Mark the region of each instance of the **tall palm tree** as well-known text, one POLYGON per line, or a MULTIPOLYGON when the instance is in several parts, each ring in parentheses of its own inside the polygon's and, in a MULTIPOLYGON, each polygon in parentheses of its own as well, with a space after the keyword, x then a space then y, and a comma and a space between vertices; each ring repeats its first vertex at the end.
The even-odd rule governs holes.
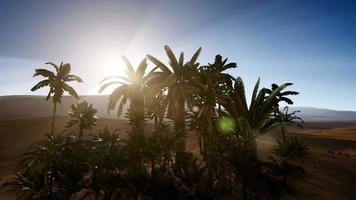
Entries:
POLYGON ((97 120, 98 122, 98 118, 95 114, 97 113, 97 110, 92 106, 94 105, 88 103, 87 101, 82 101, 84 102, 78 103, 75 106, 74 103, 71 107, 71 111, 67 112, 70 117, 72 119, 68 121, 66 127, 69 128, 74 126, 75 125, 79 125, 79 137, 81 138, 83 135, 84 130, 89 129, 96 125, 97 120))
POLYGON ((200 67, 200 70, 207 70, 211 73, 218 73, 222 80, 223 81, 219 81, 219 82, 216 89, 220 90, 224 92, 228 92, 228 91, 232 90, 232 85, 234 78, 229 74, 225 72, 226 70, 236 68, 237 66, 237 64, 233 62, 231 63, 227 63, 228 59, 226 57, 223 61, 221 55, 216 55, 215 60, 213 64, 208 63, 208 65, 200 67))
POLYGON ((168 108, 167 113, 168 113, 168 117, 174 120, 175 129, 178 139, 182 140, 182 145, 184 149, 184 144, 185 134, 185 104, 188 97, 186 90, 189 86, 189 79, 193 70, 200 64, 196 62, 201 51, 201 48, 199 48, 188 62, 184 62, 184 56, 183 51, 180 55, 178 59, 177 58, 169 47, 166 45, 164 48, 166 53, 169 60, 169 67, 151 55, 147 55, 147 58, 157 66, 155 67, 161 70, 159 71, 154 71, 148 74, 148 78, 147 82, 149 86, 154 88, 158 91, 166 90, 166 99, 168 108))
POLYGON ((101 81, 101 87, 99 91, 100 93, 104 91, 107 87, 114 85, 118 85, 118 87, 113 91, 109 97, 108 111, 114 110, 118 103, 118 109, 117 114, 119 118, 122 113, 123 107, 129 100, 129 107, 128 114, 129 122, 133 127, 133 129, 137 129, 142 130, 144 125, 145 117, 145 82, 144 77, 147 66, 147 58, 143 59, 135 71, 133 67, 127 58, 124 55, 123 57, 126 67, 126 77, 120 76, 112 76, 108 77, 101 81))
POLYGON ((45 79, 36 84, 30 91, 35 91, 41 88, 45 87, 49 87, 49 91, 46 98, 47 102, 52 96, 52 101, 54 105, 53 110, 52 122, 51 127, 51 134, 54 135, 55 125, 55 118, 56 114, 57 104, 61 102, 61 99, 64 93, 66 92, 77 99, 79 99, 78 95, 74 88, 67 84, 70 82, 75 81, 80 83, 84 81, 79 77, 75 75, 70 74, 71 70, 71 67, 69 63, 62 64, 63 62, 58 66, 51 62, 45 63, 52 66, 55 68, 55 72, 45 69, 36 69, 33 77, 40 76, 44 77, 45 79))
MULTIPOLYGON (((218 100, 221 96, 225 95, 232 89, 232 85, 234 78, 230 75, 224 72, 226 69, 235 68, 237 67, 236 63, 228 63, 226 58, 223 62, 221 55, 216 55, 214 64, 209 64, 205 66, 200 67, 196 72, 189 80, 190 85, 188 90, 191 95, 189 104, 193 105, 195 109, 197 116, 197 125, 201 124, 200 125, 200 131, 203 137, 198 137, 204 140, 199 142, 203 143, 202 147, 206 146, 209 141, 214 141, 213 137, 214 125, 214 121, 216 118, 216 105, 218 105, 221 111, 220 104, 218 104, 218 100)), ((204 150, 204 156, 206 153, 204 148, 204 150)))

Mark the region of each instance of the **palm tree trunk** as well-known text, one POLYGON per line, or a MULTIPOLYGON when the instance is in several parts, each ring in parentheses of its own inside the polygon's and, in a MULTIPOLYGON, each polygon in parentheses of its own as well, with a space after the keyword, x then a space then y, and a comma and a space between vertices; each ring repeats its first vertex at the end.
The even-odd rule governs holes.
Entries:
POLYGON ((51 131, 51 135, 54 135, 55 127, 56 112, 57 108, 57 104, 58 103, 54 102, 53 113, 52 118, 51 131))
POLYGON ((285 134, 285 127, 281 127, 282 137, 283 137, 283 141, 284 143, 286 139, 285 134))
POLYGON ((84 129, 82 124, 80 124, 79 127, 79 138, 81 138, 82 137, 84 133, 84 129))
POLYGON ((175 121, 174 119, 174 122, 176 134, 177 139, 181 142, 180 149, 181 151, 185 151, 186 145, 185 139, 186 135, 185 122, 185 103, 184 99, 180 94, 177 98, 176 110, 177 114, 175 121))

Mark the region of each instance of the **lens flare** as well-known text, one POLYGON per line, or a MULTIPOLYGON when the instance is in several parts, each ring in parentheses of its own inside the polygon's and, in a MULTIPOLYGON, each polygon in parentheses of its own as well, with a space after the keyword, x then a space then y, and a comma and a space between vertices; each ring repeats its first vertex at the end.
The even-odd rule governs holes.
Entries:
POLYGON ((229 117, 220 117, 218 120, 218 129, 220 133, 225 134, 229 134, 233 133, 236 127, 236 123, 234 119, 229 117))

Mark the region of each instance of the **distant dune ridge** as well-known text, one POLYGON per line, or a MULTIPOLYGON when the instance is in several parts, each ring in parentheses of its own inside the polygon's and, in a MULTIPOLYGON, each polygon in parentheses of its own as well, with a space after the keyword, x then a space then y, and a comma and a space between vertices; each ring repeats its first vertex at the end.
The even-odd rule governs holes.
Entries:
MULTIPOLYGON (((46 101, 44 96, 0 96, 0 119, 7 119, 30 118, 45 117, 52 116, 53 105, 51 101, 46 101)), ((92 104, 98 111, 98 116, 102 118, 117 118, 117 114, 113 111, 109 114, 106 107, 107 103, 108 96, 100 95, 92 95, 90 96, 81 96, 79 101, 83 101, 85 100, 92 104)), ((63 96, 61 104, 58 105, 57 112, 57 116, 67 116, 67 112, 70 110, 70 106, 78 101, 74 98, 69 96, 63 96)))
MULTIPOLYGON (((44 117, 51 116, 52 112, 52 103, 49 101, 45 101, 45 97, 41 96, 0 96, 0 119, 19 118, 23 118, 44 117)), ((298 114, 306 121, 319 122, 317 121, 326 122, 343 122, 347 123, 351 122, 356 123, 356 111, 338 111, 326 109, 309 107, 292 107, 291 110, 299 110, 302 112, 298 114)), ((102 118, 117 118, 116 111, 112 111, 109 115, 106 108, 108 96, 102 95, 91 95, 89 96, 81 96, 80 101, 86 100, 90 103, 93 103, 94 107, 98 110, 98 116, 102 118)), ((65 116, 71 105, 77 101, 72 97, 66 96, 63 97, 61 105, 59 105, 57 113, 58 116, 65 116)))
POLYGON ((306 107, 292 107, 291 110, 299 110, 301 111, 300 115, 304 120, 309 121, 337 121, 352 122, 356 122, 356 111, 341 111, 326 109, 322 108, 306 107))

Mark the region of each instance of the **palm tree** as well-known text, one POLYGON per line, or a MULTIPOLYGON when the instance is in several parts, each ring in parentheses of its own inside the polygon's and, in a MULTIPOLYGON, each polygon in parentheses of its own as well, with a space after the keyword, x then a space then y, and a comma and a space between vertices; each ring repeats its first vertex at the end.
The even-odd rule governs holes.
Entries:
POLYGON ((128 112, 129 122, 133 127, 133 129, 137 129, 142 130, 144 125, 145 117, 145 93, 145 82, 144 77, 147 66, 147 62, 146 58, 142 60, 138 67, 135 71, 131 64, 127 58, 123 56, 123 59, 126 65, 126 77, 118 76, 114 76, 108 77, 101 81, 101 87, 99 91, 100 93, 104 91, 107 87, 114 85, 118 85, 118 87, 113 91, 109 97, 108 111, 114 110, 118 104, 119 105, 117 113, 119 118, 122 113, 123 108, 129 99, 130 104, 128 112))
POLYGON ((298 110, 291 112, 289 112, 289 107, 287 106, 282 109, 284 110, 278 110, 274 116, 275 117, 279 119, 279 122, 282 135, 283 141, 286 141, 286 136, 285 138, 286 130, 287 126, 291 125, 295 125, 300 128, 303 128, 303 124, 304 122, 302 118, 297 116, 296 113, 301 112, 298 110))
MULTIPOLYGON (((284 102, 290 105, 292 105, 294 102, 289 98, 286 96, 293 95, 298 95, 299 93, 300 92, 292 91, 286 91, 282 92, 278 92, 275 98, 277 99, 276 104, 277 102, 276 106, 279 107, 279 102, 284 102)), ((270 94, 275 91, 275 90, 279 88, 280 87, 276 84, 274 82, 271 86, 271 89, 266 89, 266 93, 269 94, 270 94)))
POLYGON ((223 61, 221 55, 216 55, 215 60, 213 64, 208 63, 208 65, 200 67, 201 70, 207 70, 211 73, 218 73, 222 80, 220 82, 219 80, 218 88, 215 89, 219 90, 225 92, 225 93, 232 90, 232 83, 234 79, 230 74, 223 72, 229 69, 232 69, 237 67, 237 64, 233 62, 231 63, 227 63, 227 59, 228 60, 226 57, 223 61))
POLYGON ((44 77, 45 79, 36 84, 30 91, 35 91, 41 88, 45 87, 49 87, 49 91, 46 100, 48 101, 53 94, 52 101, 54 105, 53 110, 52 122, 51 127, 51 134, 54 135, 55 123, 55 118, 56 114, 57 104, 61 102, 61 99, 65 91, 69 93, 68 94, 78 99, 80 98, 74 88, 67 84, 69 82, 76 81, 80 83, 84 81, 81 78, 75 75, 70 74, 71 70, 71 67, 69 63, 62 64, 63 62, 58 66, 51 62, 45 63, 51 65, 55 68, 55 71, 53 72, 46 69, 36 69, 33 77, 40 76, 44 77))
POLYGON ((83 135, 84 130, 89 129, 96 125, 97 120, 98 122, 98 117, 96 116, 97 110, 90 104, 86 101, 82 101, 84 102, 78 103, 75 106, 74 103, 71 107, 71 111, 67 112, 70 117, 72 119, 68 121, 66 127, 69 128, 74 126, 75 125, 79 125, 79 137, 81 138, 83 135))
MULTIPOLYGON (((277 105, 281 99, 276 98, 284 89, 293 83, 286 83, 276 88, 272 92, 268 94, 265 88, 259 90, 260 78, 257 82, 253 91, 250 106, 247 105, 244 85, 242 80, 239 76, 235 81, 233 89, 228 96, 222 98, 221 105, 225 108, 226 112, 222 111, 224 115, 234 121, 235 126, 231 127, 229 131, 232 131, 239 139, 240 146, 242 154, 239 156, 248 163, 241 163, 239 174, 242 187, 242 199, 246 199, 247 195, 246 190, 246 186, 249 175, 252 171, 253 164, 257 161, 256 137, 278 126, 278 118, 272 118, 271 115, 278 109, 277 105), (250 167, 245 168, 245 165, 250 167)), ((223 120, 222 123, 226 123, 223 120)))
MULTIPOLYGON (((195 119, 200 127, 195 127, 195 129, 198 128, 203 135, 203 137, 198 136, 204 141, 199 141, 202 147, 206 146, 208 142, 214 140, 213 138, 214 125, 214 121, 216 117, 216 106, 218 102, 218 99, 232 89, 232 83, 234 79, 230 74, 224 73, 225 70, 231 68, 235 68, 237 67, 236 63, 230 63, 226 64, 227 60, 222 61, 222 57, 220 55, 216 55, 214 64, 209 64, 205 66, 200 67, 193 76, 189 79, 190 85, 188 90, 191 95, 189 104, 194 106, 196 118, 195 119)), ((221 111, 220 104, 217 105, 221 111)), ((204 149, 204 156, 206 153, 204 149)))
POLYGON ((237 125, 237 129, 235 133, 243 137, 251 136, 256 137, 276 127, 279 119, 270 117, 271 115, 277 108, 278 102, 284 100, 277 97, 285 88, 293 84, 291 83, 286 83, 282 85, 275 89, 272 93, 268 93, 268 89, 263 88, 259 90, 260 79, 259 78, 254 88, 251 100, 250 107, 247 104, 244 85, 242 80, 239 76, 235 82, 233 90, 229 95, 222 98, 221 104, 226 110, 229 116, 234 119, 237 125))
POLYGON ((157 68, 162 71, 155 71, 148 74, 147 78, 148 78, 147 82, 149 86, 153 88, 157 91, 166 91, 165 101, 167 101, 168 112, 168 117, 174 120, 175 129, 176 131, 177 139, 182 140, 182 147, 185 148, 184 142, 185 136, 185 104, 188 97, 189 97, 186 91, 189 86, 189 79, 193 70, 196 69, 199 64, 196 62, 199 55, 201 51, 201 48, 199 48, 188 62, 184 63, 184 56, 183 51, 180 55, 178 60, 170 48, 167 45, 164 47, 169 60, 169 67, 151 55, 147 55, 147 58, 155 64, 157 68))
POLYGON ((19 174, 16 178, 15 184, 23 190, 29 190, 32 198, 33 197, 37 196, 41 199, 56 199, 56 196, 59 195, 60 191, 55 191, 56 183, 58 183, 59 175, 60 174, 56 167, 61 160, 61 153, 64 148, 64 143, 66 138, 61 134, 52 135, 50 134, 45 134, 46 138, 38 142, 34 143, 21 155, 20 168, 21 169, 19 174))

